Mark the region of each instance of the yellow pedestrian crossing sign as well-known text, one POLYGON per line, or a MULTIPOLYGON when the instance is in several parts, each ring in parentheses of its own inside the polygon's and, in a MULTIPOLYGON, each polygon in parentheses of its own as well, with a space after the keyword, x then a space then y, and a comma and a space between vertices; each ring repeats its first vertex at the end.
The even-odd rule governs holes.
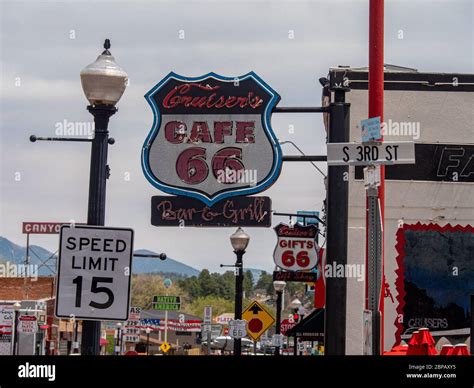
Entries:
POLYGON ((169 343, 165 342, 164 342, 160 345, 160 349, 161 349, 163 353, 167 353, 169 351, 171 347, 169 343))
POLYGON ((247 333, 249 337, 256 341, 260 338, 260 336, 274 324, 275 320, 271 315, 261 304, 256 301, 253 301, 242 314, 242 318, 248 322, 247 327, 247 333))

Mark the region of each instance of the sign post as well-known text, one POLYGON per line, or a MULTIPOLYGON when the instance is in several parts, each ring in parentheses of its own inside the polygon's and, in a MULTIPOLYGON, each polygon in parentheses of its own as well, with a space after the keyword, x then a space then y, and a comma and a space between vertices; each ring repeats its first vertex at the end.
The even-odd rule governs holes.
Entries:
POLYGON ((69 319, 73 315, 76 319, 93 320, 105 320, 124 321, 128 319, 131 280, 131 271, 133 248, 133 229, 86 226, 77 226, 62 225, 60 234, 59 266, 57 284, 56 317, 69 319))
POLYGON ((204 309, 204 324, 208 326, 209 330, 207 332, 207 355, 211 355, 211 350, 212 330, 211 326, 212 318, 212 307, 207 305, 204 309))

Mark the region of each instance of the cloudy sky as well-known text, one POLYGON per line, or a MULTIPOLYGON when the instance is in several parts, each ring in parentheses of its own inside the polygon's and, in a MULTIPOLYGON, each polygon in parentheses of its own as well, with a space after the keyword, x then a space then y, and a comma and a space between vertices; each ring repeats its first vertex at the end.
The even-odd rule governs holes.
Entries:
MULTIPOLYGON (((113 55, 129 76, 130 84, 118 105, 119 111, 111 120, 109 128, 117 143, 109 148, 109 163, 113 173, 108 182, 106 225, 132 227, 136 234, 135 247, 166 252, 169 256, 200 269, 205 268, 217 271, 220 263, 232 263, 234 259, 228 238, 234 229, 158 228, 150 225, 150 197, 160 193, 145 180, 140 167, 140 155, 143 142, 151 127, 153 115, 143 95, 170 71, 189 76, 198 76, 211 71, 228 76, 242 75, 253 69, 283 97, 280 106, 319 106, 321 90, 317 79, 327 74, 329 68, 336 65, 366 66, 368 61, 368 0, 286 1, 113 1, 0 1, 1 26, 1 136, 0 140, 1 164, 0 234, 21 245, 26 241, 20 230, 22 221, 86 221, 90 146, 80 143, 28 142, 30 134, 53 136, 59 122, 91 122, 78 73, 99 54, 105 38, 111 38, 113 55)), ((472 0, 386 1, 385 62, 415 68, 421 71, 473 73, 474 16, 472 0)), ((264 194, 271 197, 275 211, 320 210, 324 196, 322 176, 309 164, 286 163, 278 182, 264 194)), ((272 125, 279 139, 295 141, 307 154, 325 154, 325 138, 321 115, 273 115, 272 125)), ((273 229, 248 229, 251 239, 244 266, 273 270, 272 254, 276 240, 273 229)), ((56 251, 58 236, 35 236, 32 242, 56 251)), ((286 145, 282 147, 285 154, 294 154, 295 150, 286 145)), ((286 220, 275 217, 273 223, 286 220)))

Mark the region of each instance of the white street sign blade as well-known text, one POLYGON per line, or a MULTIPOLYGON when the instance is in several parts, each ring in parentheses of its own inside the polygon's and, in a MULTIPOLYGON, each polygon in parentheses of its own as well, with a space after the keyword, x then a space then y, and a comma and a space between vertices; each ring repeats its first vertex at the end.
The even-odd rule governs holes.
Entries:
POLYGON ((73 227, 62 225, 60 233, 59 264, 57 278, 56 317, 69 318, 73 314, 77 319, 98 320, 109 320, 124 321, 128 319, 131 281, 131 272, 133 249, 133 230, 126 228, 117 228, 77 225, 73 227))
POLYGON ((367 144, 353 143, 327 143, 327 162, 329 166, 361 165, 382 164, 415 164, 415 142, 382 142, 378 143, 367 144))

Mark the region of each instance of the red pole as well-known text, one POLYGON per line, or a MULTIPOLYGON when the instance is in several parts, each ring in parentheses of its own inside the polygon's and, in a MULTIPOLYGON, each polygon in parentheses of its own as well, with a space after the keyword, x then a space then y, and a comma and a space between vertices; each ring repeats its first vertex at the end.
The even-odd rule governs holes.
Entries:
MULTIPOLYGON (((369 118, 376 117, 380 117, 381 122, 383 122, 384 94, 384 0, 370 0, 369 29, 369 110, 369 118)), ((384 232, 382 232, 382 271, 379 302, 380 320, 380 336, 381 354, 383 353, 384 345, 384 329, 384 264, 384 232)), ((378 197, 380 201, 382 220, 382 229, 383 231, 385 209, 384 198, 384 183, 385 173, 384 166, 380 166, 380 170, 381 183, 378 192, 378 197)), ((366 256, 366 269, 368 266, 368 256, 366 256)))

